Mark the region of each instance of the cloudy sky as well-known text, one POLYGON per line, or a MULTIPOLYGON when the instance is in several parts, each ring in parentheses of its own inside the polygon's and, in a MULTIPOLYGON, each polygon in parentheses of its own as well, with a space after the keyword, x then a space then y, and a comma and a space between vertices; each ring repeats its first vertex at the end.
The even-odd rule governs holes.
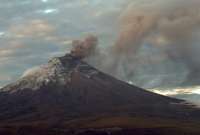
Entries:
POLYGON ((166 95, 178 95, 186 99, 188 98, 199 102, 200 86, 192 86, 200 84, 200 62, 199 58, 200 44, 200 0, 154 0, 152 3, 152 0, 0 0, 0 87, 16 80, 29 68, 46 63, 51 58, 57 56, 61 56, 71 50, 71 40, 82 38, 86 35, 93 34, 99 38, 99 45, 102 53, 109 47, 114 47, 117 51, 117 58, 115 54, 97 62, 104 64, 97 65, 106 72, 111 74, 118 78, 141 87, 150 89, 155 88, 160 88, 160 86, 175 86, 174 89, 153 89, 154 92, 160 93, 166 95), (185 89, 175 87, 187 84, 185 89), (104 65, 112 67, 110 72, 104 65))
POLYGON ((114 40, 116 33, 115 25, 122 9, 126 6, 127 2, 123 2, 122 0, 33 0, 0 0, 0 70, 0 86, 2 86, 17 79, 27 69, 31 67, 45 63, 50 57, 61 55, 69 51, 71 40, 82 37, 87 34, 97 34, 100 39, 101 44, 108 45, 114 40))

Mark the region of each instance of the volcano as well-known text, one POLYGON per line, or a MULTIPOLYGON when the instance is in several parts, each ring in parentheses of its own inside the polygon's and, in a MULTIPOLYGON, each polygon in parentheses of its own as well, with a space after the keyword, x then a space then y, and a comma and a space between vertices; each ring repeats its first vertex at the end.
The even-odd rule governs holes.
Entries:
MULTIPOLYGON (((20 79, 14 83, 8 85, 0 90, 0 123, 1 127, 15 125, 29 125, 33 123, 37 123, 36 125, 44 124, 51 125, 73 126, 75 128, 81 128, 80 122, 85 122, 82 126, 87 123, 94 122, 97 118, 110 119, 110 121, 117 120, 121 121, 119 125, 114 125, 118 127, 122 124, 124 119, 135 118, 139 118, 147 120, 150 118, 162 119, 169 121, 169 120, 186 121, 196 121, 200 120, 200 111, 194 106, 187 104, 185 101, 159 95, 145 90, 116 79, 96 69, 80 59, 70 54, 68 54, 62 57, 57 57, 52 59, 46 64, 26 71, 20 79)), ((112 127, 110 124, 108 127, 112 127)), ((109 123, 108 121, 105 125, 109 123)))

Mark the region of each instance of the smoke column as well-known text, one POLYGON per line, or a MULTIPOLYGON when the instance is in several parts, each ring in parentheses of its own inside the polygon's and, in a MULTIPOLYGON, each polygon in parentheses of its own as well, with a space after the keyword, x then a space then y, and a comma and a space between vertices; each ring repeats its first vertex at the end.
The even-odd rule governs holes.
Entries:
POLYGON ((104 52, 104 62, 96 64, 97 67, 108 73, 126 81, 130 81, 137 85, 141 86, 145 88, 150 88, 162 86, 191 84, 200 83, 200 52, 200 1, 198 0, 156 0, 152 1, 146 0, 137 0, 130 3, 128 7, 121 13, 120 18, 119 32, 116 42, 107 53, 104 52))
POLYGON ((95 53, 98 42, 98 40, 96 36, 91 35, 87 36, 84 40, 76 40, 72 41, 72 46, 71 55, 75 57, 83 59, 84 58, 89 57, 93 55, 93 53, 95 53))

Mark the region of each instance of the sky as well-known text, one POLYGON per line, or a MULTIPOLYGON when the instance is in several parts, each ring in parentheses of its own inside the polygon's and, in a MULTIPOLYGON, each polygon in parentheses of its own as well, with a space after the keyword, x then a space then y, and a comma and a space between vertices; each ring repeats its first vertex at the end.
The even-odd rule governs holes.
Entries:
POLYGON ((47 62, 51 57, 63 55, 69 51, 71 47, 71 41, 88 34, 96 34, 100 39, 101 44, 109 45, 113 41, 116 34, 115 30, 115 25, 121 10, 125 7, 127 3, 120 0, 33 0, 0 0, 0 70, 0 87, 14 81, 21 76, 22 73, 27 69, 47 62))
POLYGON ((199 53, 200 49, 199 41, 200 33, 199 25, 200 23, 200 4, 199 0, 154 0, 152 3, 152 0, 0 0, 0 88, 17 80, 28 69, 45 63, 53 57, 61 56, 67 53, 71 50, 71 42, 75 39, 80 39, 89 34, 96 35, 99 40, 99 47, 103 53, 109 47, 113 47, 117 50, 118 57, 109 56, 98 61, 95 65, 104 71, 109 73, 120 79, 144 88, 148 88, 160 94, 167 95, 177 95, 182 98, 188 99, 200 103, 199 97, 200 91, 199 86, 192 86, 183 90, 181 87, 170 89, 157 89, 157 87, 170 85, 174 83, 176 87, 183 83, 195 78, 195 82, 199 83, 200 71, 199 53), (110 72, 106 66, 116 66, 110 72))

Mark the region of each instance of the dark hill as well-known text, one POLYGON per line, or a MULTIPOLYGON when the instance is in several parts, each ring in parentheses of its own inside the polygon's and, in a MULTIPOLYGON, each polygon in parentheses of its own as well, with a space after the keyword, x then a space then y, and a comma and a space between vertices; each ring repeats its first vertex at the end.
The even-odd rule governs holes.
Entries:
POLYGON ((77 58, 70 55, 67 55, 62 57, 51 59, 49 63, 40 67, 28 70, 18 81, 3 88, 0 93, 0 125, 21 123, 25 124, 36 123, 46 123, 54 125, 64 123, 71 120, 101 116, 124 116, 161 118, 162 119, 170 119, 188 121, 198 120, 200 116, 200 111, 192 106, 186 105, 184 101, 167 97, 152 93, 140 88, 128 84, 103 73, 92 67, 85 62, 77 58))

